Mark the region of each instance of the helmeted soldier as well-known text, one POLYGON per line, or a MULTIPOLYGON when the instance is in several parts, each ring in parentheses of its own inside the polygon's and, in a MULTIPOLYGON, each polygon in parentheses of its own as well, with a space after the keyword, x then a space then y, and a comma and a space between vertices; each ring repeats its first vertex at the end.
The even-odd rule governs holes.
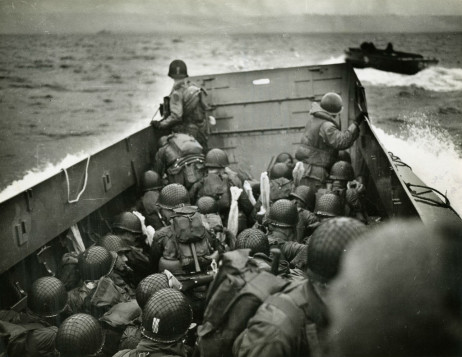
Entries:
POLYGON ((325 284, 333 279, 337 272, 341 256, 349 244, 360 237, 365 227, 361 222, 348 218, 337 218, 321 224, 310 238, 308 249, 305 253, 305 267, 311 279, 307 279, 292 283, 280 293, 272 295, 260 306, 255 315, 249 322, 246 330, 239 335, 233 346, 233 355, 237 357, 269 356, 270 357, 320 355, 321 351, 319 337, 319 332, 327 327, 327 309, 323 300, 325 284))
POLYGON ((88 313, 98 318, 108 311, 111 307, 120 302, 125 302, 130 300, 130 295, 122 288, 118 286, 110 277, 118 258, 117 254, 99 246, 92 246, 79 255, 78 265, 82 281, 81 285, 69 292, 69 304, 73 313, 88 313))
POLYGON ((332 284, 328 297, 331 321, 328 344, 332 347, 329 355, 356 356, 453 356, 460 355, 460 330, 461 322, 460 307, 462 303, 461 287, 462 255, 462 231, 459 224, 447 223, 443 220, 433 226, 423 225, 421 221, 413 220, 388 222, 369 233, 365 239, 356 243, 346 252, 339 275, 332 284))
POLYGON ((321 220, 329 219, 335 217, 344 216, 345 212, 344 202, 340 196, 336 194, 331 192, 327 192, 318 198, 316 204, 314 212, 317 217, 321 220))
MULTIPOLYGON (((270 244, 268 238, 265 233, 258 229, 253 228, 249 228, 242 231, 238 236, 236 242, 236 249, 250 249, 249 255, 251 256, 253 261, 257 264, 259 269, 266 271, 271 272, 271 265, 272 261, 270 257, 270 244)), ((283 261, 279 268, 279 271, 284 272, 287 270, 287 264, 283 261)))
POLYGON ((148 170, 143 174, 141 187, 142 186, 143 193, 136 205, 137 210, 145 217, 145 224, 154 227, 155 230, 159 229, 163 226, 159 216, 158 210, 157 203, 162 187, 162 179, 158 172, 152 170, 148 170))
POLYGON ((186 357, 188 353, 187 348, 183 342, 192 321, 192 310, 185 297, 182 293, 173 289, 162 289, 152 295, 147 302, 143 309, 142 318, 142 338, 135 350, 123 350, 114 355, 114 357, 123 357, 147 355, 154 356, 177 356, 186 357))
POLYGON ((0 312, 0 327, 7 342, 7 350, 8 356, 18 357, 47 356, 52 355, 54 351, 54 341, 58 328, 57 328, 69 314, 67 299, 67 293, 64 285, 58 278, 47 276, 38 279, 33 283, 29 292, 27 301, 28 311, 19 313, 12 310, 8 311, 4 310, 0 312))
POLYGON ((116 235, 112 234, 107 234, 100 238, 97 245, 106 248, 110 252, 115 252, 118 256, 113 269, 110 275, 111 279, 120 287, 126 291, 131 297, 134 297, 134 289, 136 286, 136 277, 134 277, 134 271, 127 265, 128 259, 127 255, 131 252, 131 247, 126 242, 116 235))
POLYGON ((104 341, 103 332, 101 325, 93 316, 87 314, 79 313, 71 316, 65 320, 59 328, 56 337, 55 343, 56 349, 59 353, 59 356, 72 357, 80 357, 93 356, 102 350, 104 341))
POLYGON ((168 104, 163 106, 163 119, 160 121, 152 121, 153 128, 170 129, 175 132, 180 132, 189 134, 195 137, 207 152, 207 143, 209 127, 208 117, 206 113, 208 106, 205 101, 206 94, 205 90, 187 79, 188 77, 187 68, 185 62, 177 59, 171 62, 169 68, 168 76, 174 80, 174 84, 168 100, 168 104))
POLYGON ((359 116, 349 127, 346 131, 341 131, 337 121, 337 117, 342 110, 343 106, 342 98, 337 93, 326 93, 322 98, 320 104, 313 102, 310 112, 311 116, 308 120, 301 140, 301 144, 298 148, 295 157, 304 164, 304 174, 300 183, 312 187, 316 190, 324 185, 329 174, 329 169, 335 161, 339 150, 350 148, 359 135, 359 125, 364 119, 363 115, 359 116))
MULTIPOLYGON (((218 211, 222 216, 223 220, 226 224, 232 199, 230 188, 233 186, 241 188, 242 183, 236 174, 228 168, 229 162, 228 155, 222 149, 214 148, 209 151, 205 158, 205 164, 207 172, 204 178, 192 186, 190 190, 191 201, 196 202, 201 196, 208 196, 215 199, 218 211)), ((238 198, 239 211, 246 217, 250 216, 253 206, 244 190, 238 198)))
POLYGON ((285 199, 280 199, 273 203, 266 217, 264 224, 268 230, 268 238, 271 248, 279 248, 282 254, 281 259, 289 262, 298 255, 301 250, 305 249, 306 245, 296 242, 296 228, 298 221, 298 213, 296 205, 292 201, 285 199))
POLYGON ((278 154, 278 156, 276 158, 274 163, 284 163, 288 166, 290 170, 293 170, 295 166, 294 160, 293 156, 290 153, 285 152, 278 154))
POLYGON ((146 243, 140 219, 133 212, 122 212, 113 219, 112 228, 113 233, 119 237, 130 246, 131 250, 126 255, 127 259, 127 264, 133 271, 133 282, 135 285, 143 278, 153 272, 149 258, 149 247, 146 243))
POLYGON ((330 190, 338 195, 343 199, 345 206, 345 215, 353 217, 365 222, 367 221, 366 217, 367 215, 363 208, 361 200, 365 191, 365 186, 355 179, 354 171, 352 165, 347 161, 338 161, 333 164, 330 171, 329 180, 331 181, 330 190))
POLYGON ((297 232, 296 237, 297 242, 303 242, 306 237, 310 236, 319 223, 319 219, 317 217, 313 212, 315 204, 316 197, 314 192, 312 188, 308 186, 301 185, 296 187, 294 191, 290 193, 290 197, 297 207, 298 215, 298 221, 296 229, 297 232))

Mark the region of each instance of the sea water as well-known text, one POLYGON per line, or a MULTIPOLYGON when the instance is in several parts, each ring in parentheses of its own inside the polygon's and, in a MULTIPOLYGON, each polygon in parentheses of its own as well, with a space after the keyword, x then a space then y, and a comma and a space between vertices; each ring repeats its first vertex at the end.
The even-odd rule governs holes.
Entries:
POLYGON ((411 166, 426 184, 446 193, 455 208, 462 213, 462 65, 460 61, 462 54, 462 34, 256 34, 203 36, 197 35, 117 34, 104 33, 89 35, 16 35, 0 36, 0 191, 0 202, 67 167, 104 147, 149 124, 163 96, 169 93, 171 81, 167 76, 168 63, 177 57, 186 61, 190 75, 344 62, 343 51, 349 47, 355 47, 364 41, 372 41, 380 48, 393 41, 395 49, 420 53, 425 56, 436 56, 440 61, 439 65, 410 76, 369 69, 356 70, 358 77, 366 88, 370 118, 379 137, 387 148, 411 166))

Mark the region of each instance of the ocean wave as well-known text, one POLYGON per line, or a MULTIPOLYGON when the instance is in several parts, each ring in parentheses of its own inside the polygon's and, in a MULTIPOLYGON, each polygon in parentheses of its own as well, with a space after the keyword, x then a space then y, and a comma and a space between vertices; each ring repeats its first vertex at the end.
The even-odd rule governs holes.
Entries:
POLYGON ((67 168, 83 160, 86 156, 82 152, 75 155, 68 154, 63 160, 56 164, 48 163, 43 167, 35 168, 27 172, 22 179, 13 182, 0 192, 0 202, 3 202, 30 188, 47 179, 60 172, 62 168, 67 168))
POLYGON ((401 86, 415 86, 427 90, 440 92, 455 91, 462 91, 462 68, 446 68, 437 66, 428 68, 414 75, 405 75, 396 73, 381 71, 373 68, 355 69, 359 79, 366 84, 377 86, 384 86, 388 87, 401 86))
POLYGON ((438 190, 446 194, 455 210, 462 215, 462 169, 462 157, 460 152, 457 147, 453 142, 448 132, 440 127, 428 124, 428 118, 424 116, 416 116, 412 123, 407 123, 402 126, 402 130, 399 137, 387 133, 380 128, 374 127, 374 130, 385 147, 407 164, 411 166, 413 171, 418 175, 425 184, 438 190))
POLYGON ((320 62, 322 65, 335 64, 340 63, 344 63, 345 61, 345 59, 343 55, 339 56, 332 56, 325 60, 320 62))

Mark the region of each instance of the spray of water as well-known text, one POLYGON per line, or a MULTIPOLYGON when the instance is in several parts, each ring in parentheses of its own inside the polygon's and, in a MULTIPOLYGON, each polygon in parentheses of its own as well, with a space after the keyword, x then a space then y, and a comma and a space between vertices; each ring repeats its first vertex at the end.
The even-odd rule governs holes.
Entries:
POLYGON ((391 135, 376 127, 374 129, 380 140, 388 150, 401 158, 401 160, 411 166, 415 174, 421 178, 427 185, 433 187, 446 194, 455 210, 462 216, 462 156, 452 141, 449 133, 440 127, 429 118, 421 114, 406 118, 406 123, 402 128, 401 133, 398 137, 391 135))
POLYGON ((355 69, 359 79, 365 84, 376 86, 384 86, 388 87, 399 86, 416 86, 423 89, 441 92, 462 90, 462 69, 456 68, 430 67, 414 75, 405 75, 396 73, 381 71, 373 68, 355 69))
POLYGON ((83 160, 86 156, 83 152, 73 155, 68 154, 63 160, 56 164, 48 163, 43 167, 37 167, 27 172, 22 179, 13 182, 2 191, 0 193, 0 202, 3 202, 28 189, 58 173, 64 168, 67 168, 83 160))

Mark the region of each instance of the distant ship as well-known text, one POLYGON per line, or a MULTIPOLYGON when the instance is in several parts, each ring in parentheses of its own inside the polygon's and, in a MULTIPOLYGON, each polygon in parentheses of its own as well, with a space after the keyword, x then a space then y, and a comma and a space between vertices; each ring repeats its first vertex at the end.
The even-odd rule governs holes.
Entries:
POLYGON ((380 70, 405 74, 414 74, 430 66, 436 65, 439 61, 435 58, 425 58, 419 54, 395 51, 392 44, 388 43, 386 49, 377 49, 372 42, 363 42, 359 48, 349 48, 345 50, 346 56, 345 61, 354 67, 359 68, 372 67, 380 70))

